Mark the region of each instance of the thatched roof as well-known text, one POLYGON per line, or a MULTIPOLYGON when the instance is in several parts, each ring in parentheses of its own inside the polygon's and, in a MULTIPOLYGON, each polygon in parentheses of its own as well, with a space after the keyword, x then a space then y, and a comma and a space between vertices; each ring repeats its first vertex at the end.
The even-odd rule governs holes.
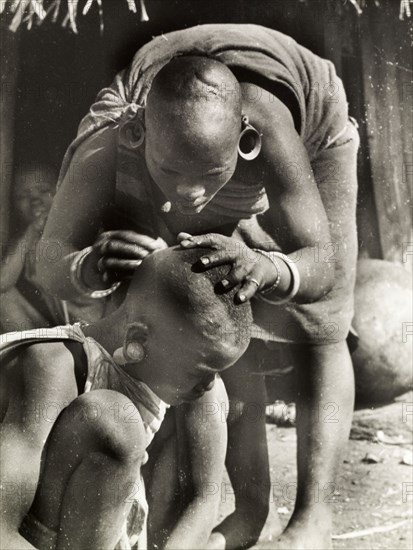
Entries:
MULTIPOLYGON (((14 33, 24 22, 29 30, 34 25, 39 25, 48 18, 53 22, 60 22, 62 26, 70 28, 74 33, 78 33, 77 22, 79 13, 86 15, 92 6, 96 4, 101 33, 103 30, 103 5, 102 0, 0 0, 0 12, 11 19, 9 27, 14 33)), ((365 7, 372 4, 380 9, 380 0, 326 0, 324 2, 336 5, 339 10, 346 6, 350 6, 361 16, 365 7)), ((145 2, 150 0, 124 0, 127 4, 131 13, 143 22, 149 20, 145 2)), ((411 16, 413 0, 400 0, 399 18, 402 20, 411 16)), ((298 0, 304 4, 309 0, 298 0)))
MULTIPOLYGON (((18 28, 24 22, 29 30, 34 25, 39 25, 48 18, 54 23, 60 20, 63 27, 69 27, 74 33, 78 33, 77 26, 77 19, 80 11, 83 16, 87 14, 94 3, 96 3, 98 10, 101 33, 103 30, 103 7, 102 0, 3 0, 0 4, 0 13, 4 13, 12 16, 12 20, 9 27, 14 33, 18 28)), ((131 12, 137 16, 138 10, 136 4, 139 4, 140 16, 140 21, 148 21, 149 19, 146 9, 145 0, 125 0, 131 12)))

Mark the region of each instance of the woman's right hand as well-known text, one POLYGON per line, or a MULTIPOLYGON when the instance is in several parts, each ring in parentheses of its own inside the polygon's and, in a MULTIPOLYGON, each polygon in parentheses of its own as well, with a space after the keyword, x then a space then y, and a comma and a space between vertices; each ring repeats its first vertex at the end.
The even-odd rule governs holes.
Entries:
POLYGON ((87 262, 87 266, 83 275, 85 283, 92 288, 96 287, 88 275, 91 275, 95 281, 97 273, 100 279, 106 286, 110 283, 128 278, 132 276, 135 269, 140 266, 144 258, 156 251, 167 248, 167 243, 160 237, 156 239, 150 237, 131 230, 116 230, 104 232, 100 234, 93 246, 87 262))

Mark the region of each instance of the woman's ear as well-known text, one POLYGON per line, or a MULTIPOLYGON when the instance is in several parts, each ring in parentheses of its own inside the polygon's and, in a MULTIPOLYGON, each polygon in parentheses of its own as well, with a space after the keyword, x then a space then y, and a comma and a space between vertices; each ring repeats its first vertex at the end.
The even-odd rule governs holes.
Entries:
POLYGON ((149 330, 147 325, 140 322, 128 324, 122 348, 118 348, 114 353, 114 359, 118 364, 137 363, 141 362, 147 357, 146 346, 149 330))
POLYGON ((125 121, 121 123, 119 130, 119 137, 120 143, 129 149, 137 149, 144 143, 145 137, 145 129, 143 121, 136 116, 134 118, 125 121))

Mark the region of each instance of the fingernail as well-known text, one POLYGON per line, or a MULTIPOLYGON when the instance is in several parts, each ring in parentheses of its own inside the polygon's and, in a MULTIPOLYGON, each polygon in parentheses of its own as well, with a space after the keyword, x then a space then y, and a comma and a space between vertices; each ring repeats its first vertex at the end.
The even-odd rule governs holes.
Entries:
POLYGON ((229 285, 229 281, 225 279, 224 278, 221 282, 221 285, 225 288, 227 288, 229 285))
POLYGON ((246 298, 244 294, 241 294, 238 296, 239 300, 239 301, 244 302, 246 298))
POLYGON ((207 257, 202 257, 200 260, 203 265, 208 265, 210 262, 209 258, 207 257))
POLYGON ((186 240, 182 240, 180 243, 180 245, 185 247, 186 246, 190 245, 192 243, 189 240, 185 239, 186 240))

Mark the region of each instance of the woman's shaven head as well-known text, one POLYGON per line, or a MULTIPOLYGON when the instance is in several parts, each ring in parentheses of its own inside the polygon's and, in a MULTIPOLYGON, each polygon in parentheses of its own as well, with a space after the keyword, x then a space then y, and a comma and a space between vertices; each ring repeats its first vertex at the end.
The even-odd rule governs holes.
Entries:
POLYGON ((237 149, 241 128, 241 96, 239 84, 232 72, 221 62, 207 57, 195 56, 182 56, 173 59, 161 69, 154 79, 148 95, 145 115, 146 135, 146 144, 145 153, 147 166, 154 180, 169 200, 180 212, 188 215, 200 212, 226 182, 232 177, 237 161, 237 149))
POLYGON ((206 390, 216 374, 234 364, 242 355, 249 345, 252 316, 250 304, 235 305, 234 298, 235 290, 221 295, 216 292, 216 285, 229 270, 229 266, 222 266, 203 272, 198 271, 197 262, 205 250, 200 249, 188 250, 169 248, 147 257, 137 271, 128 291, 124 304, 128 327, 125 341, 127 353, 131 353, 130 362, 134 362, 134 354, 138 365, 137 376, 145 370, 145 380, 160 397, 171 404, 200 397, 206 390))

